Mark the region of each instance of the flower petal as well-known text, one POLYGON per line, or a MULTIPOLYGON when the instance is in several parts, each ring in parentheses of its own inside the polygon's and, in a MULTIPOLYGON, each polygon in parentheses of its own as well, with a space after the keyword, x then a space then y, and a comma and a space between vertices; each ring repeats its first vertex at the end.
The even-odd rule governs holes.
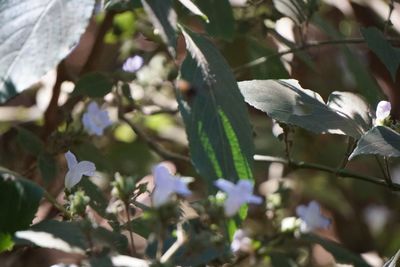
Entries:
POLYGON ((263 201, 264 200, 260 197, 255 195, 250 195, 249 197, 248 195, 247 202, 250 203, 257 204, 261 204, 263 201))
POLYGON ((76 158, 74 154, 70 151, 69 151, 64 154, 64 155, 66 159, 68 167, 69 170, 73 169, 78 163, 76 158))
POLYGON ((389 116, 391 111, 391 103, 387 101, 380 101, 377 106, 376 113, 376 119, 381 120, 382 120, 389 116))
POLYGON ((214 185, 220 189, 221 190, 229 194, 235 187, 235 185, 231 182, 222 178, 220 178, 214 182, 214 185))
POLYGON ((243 203, 244 204, 246 201, 247 200, 243 198, 243 195, 229 195, 224 204, 225 215, 229 217, 232 216, 237 213, 243 203))
POLYGON ((95 164, 89 161, 82 161, 78 163, 75 168, 75 171, 81 175, 91 176, 95 175, 95 173, 96 169, 95 164))
POLYGON ((187 183, 186 183, 178 178, 176 178, 174 182, 174 191, 179 194, 183 196, 188 196, 192 194, 192 193, 188 188, 187 183))
POLYGON ((69 190, 74 186, 79 183, 79 182, 82 178, 82 174, 78 172, 75 171, 75 169, 72 169, 67 172, 65 179, 65 187, 69 190))

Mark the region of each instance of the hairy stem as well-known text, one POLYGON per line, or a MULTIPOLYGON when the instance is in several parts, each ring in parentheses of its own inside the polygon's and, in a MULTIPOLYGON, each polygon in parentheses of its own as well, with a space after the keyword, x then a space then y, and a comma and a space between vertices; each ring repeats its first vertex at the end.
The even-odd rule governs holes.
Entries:
POLYGON ((124 203, 127 219, 128 220, 127 227, 129 234, 130 241, 131 245, 131 255, 133 256, 137 254, 136 251, 135 246, 132 229, 131 224, 131 218, 129 210, 129 204, 126 200, 124 203))

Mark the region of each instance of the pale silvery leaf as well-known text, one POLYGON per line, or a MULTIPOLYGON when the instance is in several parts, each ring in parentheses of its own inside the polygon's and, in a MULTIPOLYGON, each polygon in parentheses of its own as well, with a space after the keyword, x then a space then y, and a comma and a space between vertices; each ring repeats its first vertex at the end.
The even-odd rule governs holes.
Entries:
POLYGON ((69 152, 65 153, 65 157, 67 161, 68 169, 67 173, 65 177, 65 187, 69 190, 74 186, 79 183, 82 178, 83 175, 88 176, 93 176, 95 173, 96 169, 95 164, 89 161, 82 161, 78 163, 76 158, 73 154, 72 152, 68 151, 69 152))
POLYGON ((191 194, 191 191, 188 189, 186 181, 178 177, 171 174, 167 168, 163 164, 159 164, 154 167, 153 172, 155 184, 155 188, 152 195, 153 206, 157 207, 161 206, 169 201, 171 197, 174 193, 179 194, 183 196, 187 196, 191 194))
POLYGON ((105 128, 112 124, 108 116, 108 112, 104 110, 101 110, 96 102, 92 102, 88 105, 87 112, 83 115, 82 120, 82 122, 85 128, 88 132, 90 134, 94 134, 100 136, 103 134, 105 128))
POLYGON ((229 217, 237 213, 241 206, 246 203, 261 204, 262 202, 262 198, 258 196, 252 195, 253 189, 253 184, 248 180, 239 180, 236 185, 229 181, 221 178, 214 182, 216 187, 217 187, 223 191, 227 194, 227 198, 224 204, 225 215, 229 217))
POLYGON ((313 230, 322 228, 324 229, 328 228, 331 223, 331 221, 323 215, 321 213, 319 204, 315 201, 313 201, 308 204, 308 206, 305 205, 301 205, 296 208, 296 214, 300 217, 302 221, 300 226, 300 230, 303 232, 309 232, 313 230))

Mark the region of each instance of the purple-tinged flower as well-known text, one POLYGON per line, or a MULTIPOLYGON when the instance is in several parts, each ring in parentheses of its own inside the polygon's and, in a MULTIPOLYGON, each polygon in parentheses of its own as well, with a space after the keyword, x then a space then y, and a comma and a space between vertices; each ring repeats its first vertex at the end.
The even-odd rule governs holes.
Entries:
POLYGON ((84 113, 82 120, 82 122, 85 128, 89 134, 94 134, 100 136, 103 134, 105 128, 112 124, 109 118, 108 113, 106 110, 101 110, 96 102, 91 102, 88 106, 86 113, 84 113))
POLYGON ((248 237, 245 231, 241 229, 237 229, 234 234, 233 237, 233 239, 231 243, 231 248, 232 252, 236 253, 240 251, 244 251, 244 252, 252 250, 251 249, 251 242, 252 242, 251 238, 248 237))
POLYGON ((157 164, 153 169, 153 173, 155 184, 155 188, 152 194, 152 201, 154 206, 157 207, 161 206, 169 201, 172 195, 176 193, 183 196, 189 196, 192 192, 188 189, 187 184, 188 182, 181 178, 171 174, 167 167, 161 164, 157 164))
POLYGON ((234 215, 240 208, 243 204, 247 203, 262 204, 262 198, 258 196, 253 195, 253 184, 248 180, 239 180, 236 185, 229 181, 221 178, 215 181, 215 186, 222 190, 228 195, 225 201, 224 206, 225 214, 229 217, 234 215))
POLYGON ((299 216, 302 221, 300 227, 300 231, 303 232, 309 232, 313 230, 322 228, 325 229, 329 227, 331 223, 331 221, 323 215, 322 215, 320 210, 320 206, 316 201, 312 201, 307 205, 309 206, 303 205, 301 205, 296 208, 296 212, 297 216, 299 216))
POLYGON ((67 162, 68 167, 68 171, 65 177, 65 187, 69 190, 74 186, 79 183, 82 178, 83 175, 88 176, 94 176, 95 174, 96 169, 95 164, 89 161, 82 161, 78 163, 78 162, 75 156, 72 152, 68 151, 68 152, 64 154, 67 162))
POLYGON ((376 112, 376 116, 375 125, 383 125, 386 118, 390 116, 391 110, 391 103, 387 101, 380 101, 377 106, 376 112))
POLYGON ((125 72, 129 72, 133 73, 140 69, 142 66, 144 62, 143 58, 140 56, 136 55, 132 57, 129 57, 124 63, 122 67, 122 68, 125 72))

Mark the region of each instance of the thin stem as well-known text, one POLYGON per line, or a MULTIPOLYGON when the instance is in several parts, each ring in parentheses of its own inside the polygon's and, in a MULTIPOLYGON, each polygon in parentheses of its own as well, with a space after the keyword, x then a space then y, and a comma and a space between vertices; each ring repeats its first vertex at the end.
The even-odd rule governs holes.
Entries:
POLYGON ((383 175, 384 176, 384 180, 385 180, 387 184, 389 179, 389 178, 387 174, 384 166, 377 155, 375 155, 375 158, 383 175))
POLYGON ((128 222, 127 225, 127 229, 128 229, 131 246, 131 254, 132 256, 136 255, 135 243, 134 242, 133 233, 131 223, 131 218, 129 210, 129 203, 126 201, 124 202, 125 210, 128 222))
POLYGON ((377 177, 368 176, 360 174, 347 170, 334 168, 323 165, 313 163, 309 163, 301 161, 297 161, 291 160, 290 162, 285 159, 277 157, 260 155, 255 155, 254 158, 257 161, 274 162, 281 163, 286 165, 290 165, 293 169, 310 169, 322 171, 343 177, 350 178, 386 187, 393 191, 400 191, 400 186, 396 184, 388 184, 387 181, 380 179, 375 178, 377 177))
POLYGON ((389 27, 391 24, 391 19, 390 21, 394 8, 394 0, 390 0, 389 5, 389 9, 388 16, 385 22, 384 29, 384 35, 386 35, 389 27))
POLYGON ((355 143, 352 137, 348 137, 347 144, 346 154, 345 155, 341 163, 338 168, 341 169, 345 168, 348 162, 349 157, 351 153, 354 149, 356 145, 356 141, 355 143))
POLYGON ((167 262, 186 241, 187 239, 184 233, 181 222, 180 224, 177 225, 177 239, 161 257, 160 260, 161 263, 163 263, 167 262))
POLYGON ((44 198, 48 201, 56 208, 62 213, 65 218, 70 219, 71 217, 70 213, 66 210, 64 206, 59 203, 58 202, 49 192, 45 191, 44 192, 44 198))
POLYGON ((157 143, 142 130, 139 126, 132 122, 124 116, 125 115, 120 114, 120 119, 128 124, 129 127, 135 132, 137 136, 147 143, 150 148, 159 155, 163 158, 171 160, 178 160, 186 162, 190 162, 190 158, 167 150, 163 147, 157 143))
MULTIPOLYGON (((299 46, 295 47, 270 55, 258 58, 245 64, 240 66, 233 69, 234 72, 237 72, 247 68, 256 66, 262 64, 266 62, 270 59, 276 57, 280 57, 287 54, 290 54, 301 51, 316 47, 324 46, 329 45, 341 45, 360 44, 365 43, 365 39, 361 38, 354 38, 352 39, 327 40, 321 41, 310 41, 299 46)), ((385 39, 390 42, 400 42, 400 39, 390 38, 385 39)))
POLYGON ((384 163, 386 171, 387 177, 387 178, 386 182, 390 185, 392 186, 393 184, 391 175, 390 171, 389 162, 387 157, 384 157, 384 163))

